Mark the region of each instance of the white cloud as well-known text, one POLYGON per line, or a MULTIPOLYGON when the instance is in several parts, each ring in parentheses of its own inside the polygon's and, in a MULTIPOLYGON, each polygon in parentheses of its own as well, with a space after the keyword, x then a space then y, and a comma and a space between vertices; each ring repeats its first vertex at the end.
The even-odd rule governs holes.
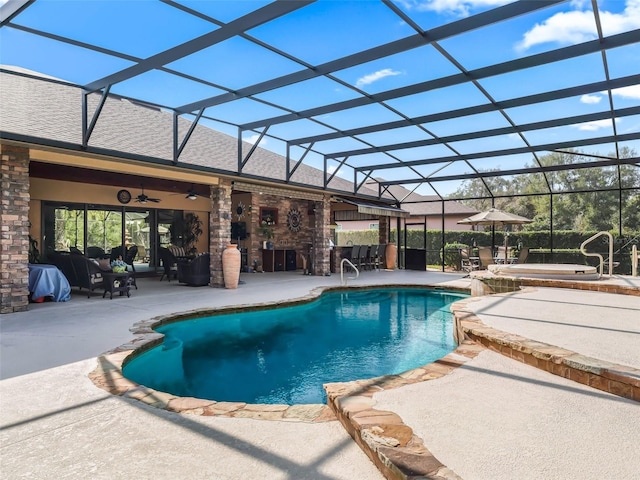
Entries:
POLYGON ((403 5, 407 10, 428 11, 434 11, 438 13, 454 14, 460 16, 468 16, 472 10, 498 6, 508 3, 513 0, 399 0, 399 3, 403 5))
MULTIPOLYGON (((592 10, 574 10, 569 12, 561 12, 554 15, 543 22, 536 25, 524 34, 523 40, 516 45, 517 50, 523 51, 535 45, 552 42, 565 45, 579 43, 597 38, 597 32, 592 10)), ((640 27, 640 0, 626 0, 625 9, 620 13, 613 13, 606 11, 600 11, 600 17, 603 30, 606 35, 610 35, 635 29, 640 27)), ((573 2, 572 5, 580 8, 581 2, 573 2)))
POLYGON ((581 103, 590 104, 595 104, 599 103, 602 99, 602 96, 584 94, 586 95, 581 95, 580 101, 581 103))
POLYGON ((640 85, 631 85, 633 86, 624 87, 612 90, 612 94, 625 98, 632 99, 640 99, 640 85))
POLYGON ((356 87, 361 87, 367 85, 386 77, 399 75, 403 72, 396 71, 388 68, 384 69, 378 71, 371 74, 368 74, 358 79, 356 83, 356 87))
MULTIPOLYGON (((255 134, 245 138, 243 140, 252 145, 256 143, 260 136, 259 134, 255 134)), ((267 143, 267 139, 265 136, 260 143, 259 145, 264 147, 267 143)))
MULTIPOLYGON (((602 120, 572 125, 572 127, 582 131, 594 131, 599 130, 605 128, 610 128, 612 124, 611 125, 611 120, 606 119, 602 120)), ((622 121, 620 119, 616 119, 616 125, 622 121)))

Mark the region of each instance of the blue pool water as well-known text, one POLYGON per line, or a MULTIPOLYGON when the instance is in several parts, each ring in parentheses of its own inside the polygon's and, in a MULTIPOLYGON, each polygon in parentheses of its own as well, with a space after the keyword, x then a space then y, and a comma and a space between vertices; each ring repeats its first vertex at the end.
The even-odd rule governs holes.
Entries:
POLYGON ((123 367, 126 378, 155 389, 179 395, 215 400, 253 403, 304 404, 326 402, 323 383, 347 381, 403 372, 439 359, 455 348, 452 317, 449 308, 451 303, 468 296, 457 292, 411 288, 401 289, 378 289, 326 292, 316 301, 295 306, 217 315, 172 323, 157 329, 165 335, 164 343, 135 358, 123 367))

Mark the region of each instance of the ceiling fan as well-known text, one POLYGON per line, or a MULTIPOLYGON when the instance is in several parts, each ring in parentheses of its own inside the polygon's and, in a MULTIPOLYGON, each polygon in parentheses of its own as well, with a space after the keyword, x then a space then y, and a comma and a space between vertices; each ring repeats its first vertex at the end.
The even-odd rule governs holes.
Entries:
MULTIPOLYGON (((195 189, 193 183, 190 188, 187 192, 184 199, 195 200, 199 197, 204 197, 204 196, 198 193, 195 189)), ((175 194, 171 194, 174 195, 182 195, 182 193, 177 193, 175 194)))
POLYGON ((148 202, 152 202, 157 203, 161 201, 161 199, 148 197, 144 192, 144 188, 141 184, 141 194, 138 195, 135 201, 143 204, 148 202))

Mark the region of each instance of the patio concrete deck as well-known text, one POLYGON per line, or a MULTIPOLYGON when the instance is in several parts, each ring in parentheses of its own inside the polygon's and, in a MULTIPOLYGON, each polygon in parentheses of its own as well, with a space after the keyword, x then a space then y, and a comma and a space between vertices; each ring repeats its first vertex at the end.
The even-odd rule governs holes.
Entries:
MULTIPOLYGON (((29 312, 0 316, 0 404, 0 442, 2 453, 0 472, 7 478, 64 478, 373 479, 384 478, 336 421, 315 423, 198 416, 163 411, 132 399, 106 394, 86 377, 95 368, 97 356, 133 339, 129 329, 134 323, 160 315, 199 308, 282 301, 305 296, 316 287, 339 285, 339 276, 309 277, 298 273, 242 274, 245 283, 236 290, 193 288, 155 279, 140 279, 130 298, 90 298, 74 293, 71 302, 32 304, 29 312)), ((403 418, 441 462, 464 479, 561 478, 636 478, 640 460, 634 452, 640 440, 640 405, 510 360, 488 350, 446 376, 380 393, 375 400, 403 418)), ((470 304, 483 323, 553 344, 569 341, 564 347, 588 355, 637 367, 640 342, 640 297, 537 287, 534 291, 480 298, 470 304)), ((431 272, 365 272, 351 284, 421 284, 463 287, 470 281, 460 275, 431 272)), ((640 286, 640 280, 622 277, 607 281, 640 286)))

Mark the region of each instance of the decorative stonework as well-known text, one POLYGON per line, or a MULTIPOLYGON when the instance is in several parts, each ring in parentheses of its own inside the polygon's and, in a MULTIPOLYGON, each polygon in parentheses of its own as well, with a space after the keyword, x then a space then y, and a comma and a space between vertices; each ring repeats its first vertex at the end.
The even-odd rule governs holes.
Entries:
POLYGON ((10 313, 28 310, 28 263, 29 243, 28 239, 29 231, 29 149, 2 144, 0 144, 1 165, 0 201, 2 206, 2 213, 0 217, 0 313, 10 313))
POLYGON ((575 352, 538 341, 534 341, 518 335, 501 331, 485 325, 468 307, 469 303, 477 299, 471 298, 459 301, 452 305, 452 311, 454 315, 456 337, 473 340, 491 350, 523 363, 527 364, 548 372, 615 395, 640 402, 640 370, 634 368, 584 356, 575 352))
POLYGON ((231 193, 232 187, 231 182, 221 178, 219 184, 211 186, 211 193, 212 211, 209 228, 210 236, 210 243, 209 248, 211 263, 210 267, 211 273, 210 287, 224 288, 224 282, 222 264, 222 255, 227 246, 230 242, 231 232, 231 221, 232 217, 231 206, 231 193))
POLYGON ((604 278, 597 281, 591 281, 546 279, 519 277, 499 276, 487 271, 476 271, 470 273, 471 281, 471 296, 480 296, 498 293, 508 293, 518 291, 525 287, 536 287, 565 288, 635 296, 640 296, 640 289, 631 286, 609 283, 604 278))
POLYGON ((330 228, 331 216, 331 206, 329 198, 325 197, 323 201, 315 203, 315 226, 313 234, 314 261, 313 266, 313 274, 321 276, 331 274, 329 241, 332 237, 330 228))
POLYGON ((460 477, 440 462, 428 449, 421 438, 415 435, 410 427, 404 424, 401 418, 393 412, 377 410, 373 395, 378 392, 411 384, 440 378, 453 372, 457 368, 478 355, 485 348, 471 341, 467 340, 462 342, 454 352, 431 364, 411 370, 399 375, 388 375, 371 379, 325 385, 329 405, 338 419, 360 447, 387 479, 406 480, 416 478, 426 478, 440 480, 460 480, 460 477))

